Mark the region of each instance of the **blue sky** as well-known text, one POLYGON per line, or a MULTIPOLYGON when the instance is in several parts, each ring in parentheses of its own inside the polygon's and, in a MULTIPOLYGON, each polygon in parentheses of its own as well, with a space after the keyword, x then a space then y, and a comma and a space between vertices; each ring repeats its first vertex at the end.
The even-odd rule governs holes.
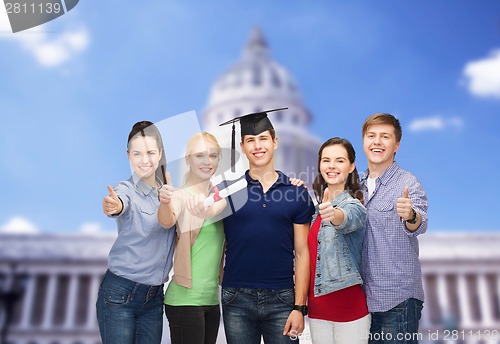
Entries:
POLYGON ((58 19, 31 30, 12 34, 2 4, 0 8, 0 111, 3 133, 0 137, 0 183, 1 187, 0 230, 11 231, 17 229, 57 232, 114 230, 114 222, 103 216, 100 203, 108 185, 127 178, 130 172, 125 153, 126 138, 132 123, 147 118, 155 122, 191 110, 201 114, 207 102, 211 86, 217 77, 238 60, 253 27, 261 28, 269 45, 272 58, 287 69, 295 78, 305 103, 314 117, 310 130, 323 140, 336 135, 349 138, 357 150, 359 171, 367 168, 361 146, 361 125, 366 117, 375 112, 389 112, 399 117, 403 126, 403 141, 396 161, 417 175, 428 193, 430 231, 498 231, 496 197, 500 184, 494 173, 498 168, 500 89, 500 2, 495 0, 481 1, 431 0, 301 1, 149 1, 133 7, 116 0, 100 2, 82 0, 74 9, 58 19))

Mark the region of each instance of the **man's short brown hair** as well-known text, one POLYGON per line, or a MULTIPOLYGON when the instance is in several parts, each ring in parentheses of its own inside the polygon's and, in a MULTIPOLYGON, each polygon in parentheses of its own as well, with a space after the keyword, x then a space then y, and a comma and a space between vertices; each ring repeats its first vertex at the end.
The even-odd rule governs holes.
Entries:
POLYGON ((369 126, 377 124, 388 124, 393 126, 396 139, 396 142, 400 142, 402 137, 402 131, 400 123, 398 119, 392 115, 387 113, 375 113, 367 118, 364 123, 362 129, 362 137, 364 137, 369 126))

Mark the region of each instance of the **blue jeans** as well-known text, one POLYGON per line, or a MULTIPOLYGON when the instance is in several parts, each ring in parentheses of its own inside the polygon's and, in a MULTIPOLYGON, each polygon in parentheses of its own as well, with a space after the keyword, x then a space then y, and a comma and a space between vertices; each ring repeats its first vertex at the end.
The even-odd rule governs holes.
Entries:
POLYGON ((96 306, 97 310, 97 316, 101 338, 103 344, 157 344, 161 343, 163 320, 163 285, 155 286, 140 284, 116 275, 107 270, 100 285, 96 306))
POLYGON ((221 297, 223 312, 223 318, 227 344, 260 344, 262 336, 266 344, 285 343, 290 344, 294 338, 283 335, 284 326, 293 308, 295 300, 295 294, 294 289, 259 289, 237 288, 223 288, 221 297))
POLYGON ((369 344, 417 344, 421 336, 418 332, 418 326, 423 306, 423 302, 414 298, 410 298, 390 310, 386 312, 376 312, 372 313, 371 325, 369 339, 369 344))

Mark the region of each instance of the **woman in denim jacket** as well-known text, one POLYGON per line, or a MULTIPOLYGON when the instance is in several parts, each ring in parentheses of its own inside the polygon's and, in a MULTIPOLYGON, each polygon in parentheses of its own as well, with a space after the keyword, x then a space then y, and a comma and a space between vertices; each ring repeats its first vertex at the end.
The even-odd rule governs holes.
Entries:
POLYGON ((308 238, 310 254, 311 275, 308 299, 311 337, 313 343, 358 344, 367 343, 371 317, 367 310, 366 298, 361 286, 363 282, 359 272, 366 214, 366 210, 362 204, 362 199, 355 162, 355 150, 348 140, 336 137, 328 140, 320 147, 318 159, 318 175, 312 185, 318 199, 322 196, 322 202, 318 207, 308 238))

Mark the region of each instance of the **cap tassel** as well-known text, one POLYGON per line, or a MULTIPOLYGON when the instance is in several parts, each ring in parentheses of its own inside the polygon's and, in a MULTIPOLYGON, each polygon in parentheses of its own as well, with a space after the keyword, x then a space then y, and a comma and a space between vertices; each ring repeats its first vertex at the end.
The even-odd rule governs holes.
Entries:
POLYGON ((232 128, 232 134, 231 153, 231 171, 234 172, 235 172, 235 125, 233 121, 232 128))

